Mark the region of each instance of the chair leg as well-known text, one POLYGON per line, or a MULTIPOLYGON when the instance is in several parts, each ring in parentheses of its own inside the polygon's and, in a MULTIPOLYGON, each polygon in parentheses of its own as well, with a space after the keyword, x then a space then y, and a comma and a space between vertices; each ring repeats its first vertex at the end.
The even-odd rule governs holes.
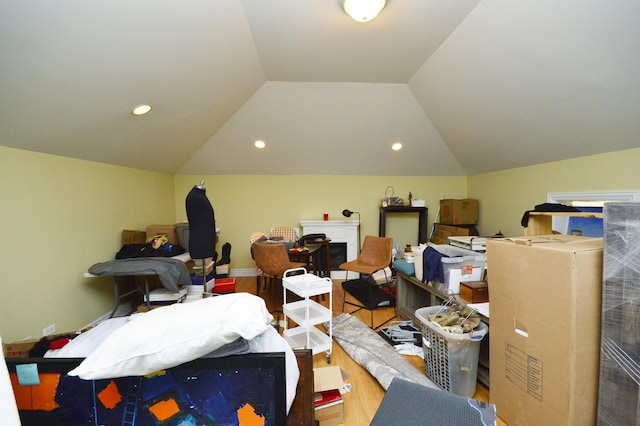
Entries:
MULTIPOLYGON (((342 309, 342 313, 344 313, 345 304, 346 296, 347 293, 343 286, 343 298, 342 309)), ((345 281, 348 279, 348 271, 346 272, 345 281)))
POLYGON ((258 275, 256 277, 256 295, 259 296, 260 294, 261 287, 262 281, 262 276, 259 272, 258 275))

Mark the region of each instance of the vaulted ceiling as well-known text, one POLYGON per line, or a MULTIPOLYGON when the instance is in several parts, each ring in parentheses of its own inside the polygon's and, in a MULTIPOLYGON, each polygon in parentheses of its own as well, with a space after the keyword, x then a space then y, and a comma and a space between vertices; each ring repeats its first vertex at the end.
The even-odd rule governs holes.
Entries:
POLYGON ((341 0, 102 0, 19 1, 0 2, 0 145, 166 173, 221 174, 469 175, 640 146, 640 3, 633 0, 389 0, 377 20, 364 24, 355 23, 341 10, 341 0), (144 102, 153 105, 151 113, 137 118, 129 113, 133 107, 144 102), (266 148, 258 151, 252 144, 257 138, 266 141, 266 148), (404 148, 396 153, 389 146, 400 141, 404 148))

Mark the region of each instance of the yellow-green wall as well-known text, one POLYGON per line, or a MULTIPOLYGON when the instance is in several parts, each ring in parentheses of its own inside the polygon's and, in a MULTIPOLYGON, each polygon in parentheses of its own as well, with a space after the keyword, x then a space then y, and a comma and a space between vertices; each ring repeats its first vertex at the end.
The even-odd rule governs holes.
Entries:
POLYGON ((174 223, 175 207, 173 176, 8 148, 0 146, 0 196, 2 207, 0 214, 3 229, 0 247, 0 290, 0 333, 4 342, 20 340, 30 336, 40 339, 44 327, 55 324, 57 332, 75 331, 112 310, 114 301, 112 278, 84 278, 83 274, 92 264, 112 259, 119 248, 122 229, 142 229, 152 223, 174 223))
MULTIPOLYGON (((272 226, 299 226, 299 220, 321 220, 323 213, 328 213, 331 219, 342 219, 341 212, 345 207, 361 213, 362 235, 377 234, 379 203, 389 185, 393 187, 397 196, 406 197, 410 190, 416 198, 426 199, 430 232, 440 199, 471 197, 480 200, 480 234, 489 235, 501 230, 508 235, 522 235, 520 219, 524 211, 546 200, 547 192, 635 190, 640 188, 640 149, 593 156, 467 177, 291 176, 195 176, 162 174, 19 150, 0 146, 0 176, 1 222, 4 226, 0 255, 2 297, 0 301, 0 334, 6 343, 30 336, 40 338, 44 327, 55 322, 58 331, 76 330, 109 312, 113 306, 112 282, 107 278, 84 278, 83 274, 91 264, 111 259, 119 248, 122 229, 143 229, 151 223, 173 223, 186 220, 184 205, 187 192, 203 179, 221 231, 219 249, 224 241, 232 244, 231 269, 243 274, 254 267, 249 255, 248 238, 253 231, 267 232, 272 226)), ((417 240, 417 218, 398 215, 388 220, 386 233, 401 244, 417 240)))
POLYGON ((519 223, 525 211, 547 201, 547 193, 562 192, 580 192, 640 190, 640 148, 584 157, 491 173, 469 176, 468 181, 468 197, 480 200, 479 230, 482 235, 492 235, 501 230, 506 236, 521 236, 525 232, 519 223))
MULTIPOLYGON (((249 237, 253 232, 269 233, 270 228, 278 226, 301 227, 300 220, 323 220, 323 213, 329 213, 329 220, 347 220, 341 213, 344 209, 360 212, 362 239, 366 234, 378 235, 379 207, 387 187, 391 185, 396 196, 406 198, 409 192, 417 199, 425 199, 427 206, 437 206, 443 193, 452 198, 464 197, 466 193, 466 177, 406 177, 348 176, 200 176, 177 175, 175 180, 176 216, 179 221, 186 221, 184 199, 193 186, 204 180, 208 196, 214 208, 217 226, 221 229, 218 247, 219 254, 223 243, 228 242, 232 245, 231 270, 256 268, 250 256, 249 237)), ((418 215, 396 215, 388 215, 387 226, 387 236, 391 236, 401 244, 409 243, 418 244, 418 215)), ((429 224, 431 224, 437 208, 429 210, 429 224)), ((357 214, 349 219, 357 219, 357 214)))

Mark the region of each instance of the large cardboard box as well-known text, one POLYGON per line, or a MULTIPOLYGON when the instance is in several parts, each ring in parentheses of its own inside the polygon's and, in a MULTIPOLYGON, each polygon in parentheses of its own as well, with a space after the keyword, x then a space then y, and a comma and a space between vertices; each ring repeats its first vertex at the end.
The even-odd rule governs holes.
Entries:
POLYGON ((440 223, 453 225, 470 224, 478 224, 479 208, 479 204, 477 199, 446 199, 444 200, 440 200, 440 223))
POLYGON ((515 239, 489 239, 487 246, 488 272, 491 286, 490 361, 490 402, 496 405, 497 413, 508 425, 537 425, 548 424, 571 425, 595 425, 596 417, 599 364, 603 242, 602 238, 572 237, 564 234, 515 239))

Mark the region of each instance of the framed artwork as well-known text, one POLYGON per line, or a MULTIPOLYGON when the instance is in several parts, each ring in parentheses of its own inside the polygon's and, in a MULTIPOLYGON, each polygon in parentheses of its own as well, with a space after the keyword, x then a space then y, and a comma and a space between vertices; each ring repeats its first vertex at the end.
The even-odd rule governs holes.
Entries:
POLYGON ((202 358, 149 375, 97 380, 85 380, 65 374, 79 365, 82 359, 48 358, 18 358, 6 360, 21 420, 23 426, 34 425, 190 425, 281 425, 286 423, 285 353, 261 353, 212 358, 202 358))

